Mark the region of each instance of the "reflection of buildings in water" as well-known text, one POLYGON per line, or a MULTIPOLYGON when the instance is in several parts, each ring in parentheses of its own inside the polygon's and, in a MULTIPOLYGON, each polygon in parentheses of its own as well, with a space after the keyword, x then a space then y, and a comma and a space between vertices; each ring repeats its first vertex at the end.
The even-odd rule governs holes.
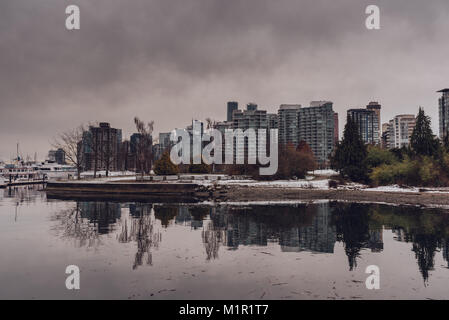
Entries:
POLYGON ((129 212, 131 217, 133 218, 137 218, 142 217, 142 216, 151 214, 152 205, 150 204, 131 203, 130 205, 129 203, 129 212))
POLYGON ((372 252, 380 252, 382 251, 384 247, 383 240, 383 230, 379 229, 375 230, 369 230, 369 234, 368 247, 370 248, 372 252))
MULTIPOLYGON (((244 209, 237 209, 240 213, 234 213, 232 207, 224 206, 216 207, 211 213, 211 219, 215 230, 223 230, 225 233, 225 242, 228 248, 232 250, 238 249, 239 245, 251 245, 266 246, 268 242, 274 240, 279 242, 282 251, 286 252, 291 251, 297 252, 304 250, 319 252, 333 252, 334 245, 336 240, 336 234, 335 227, 331 225, 331 214, 329 203, 324 203, 320 204, 312 204, 307 206, 310 213, 315 215, 309 221, 283 224, 278 221, 279 207, 272 207, 268 208, 268 215, 265 211, 262 218, 256 213, 261 208, 255 207, 251 207, 244 209), (292 224, 297 226, 291 227, 292 224)), ((283 219, 287 214, 287 220, 296 218, 303 213, 306 206, 291 206, 284 214, 283 219)))
POLYGON ((313 218, 311 225, 294 228, 281 232, 279 242, 282 252, 294 252, 307 251, 327 253, 333 253, 336 240, 336 231, 335 226, 331 225, 331 212, 329 203, 321 203, 319 204, 313 205, 316 209, 316 214, 313 218))
POLYGON ((442 250, 443 259, 448 263, 448 269, 449 267, 449 239, 445 239, 445 241, 443 241, 442 250))
POLYGON ((236 219, 233 224, 227 227, 226 234, 226 244, 229 248, 234 249, 238 249, 239 244, 244 246, 253 245, 266 246, 268 241, 267 240, 267 234, 265 225, 256 222, 252 220, 246 219, 236 219))
POLYGON ((394 235, 394 239, 400 242, 408 242, 412 241, 412 240, 409 234, 402 228, 392 228, 392 232, 395 236, 394 235))
POLYGON ((203 222, 206 217, 210 215, 212 208, 208 207, 197 206, 189 207, 180 205, 178 209, 178 213, 175 219, 175 224, 189 226, 194 229, 199 229, 203 228, 203 222))
POLYGON ((121 213, 121 208, 119 203, 107 202, 79 202, 79 208, 81 212, 81 217, 87 219, 97 227, 100 234, 106 234, 112 231, 118 219, 120 219, 121 213))
POLYGON ((175 219, 175 223, 179 225, 190 225, 191 219, 192 221, 192 217, 190 214, 189 210, 187 206, 179 206, 179 210, 177 215, 175 219))

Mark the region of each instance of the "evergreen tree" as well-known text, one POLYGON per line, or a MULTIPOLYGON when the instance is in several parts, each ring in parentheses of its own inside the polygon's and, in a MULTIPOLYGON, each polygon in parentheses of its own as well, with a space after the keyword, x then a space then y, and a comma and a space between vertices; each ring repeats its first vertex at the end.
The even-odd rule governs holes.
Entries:
POLYGON ((207 174, 211 172, 211 167, 203 162, 200 164, 191 164, 189 167, 189 172, 192 173, 203 174, 207 174))
POLYGON ((158 161, 156 161, 154 170, 157 175, 173 175, 178 174, 179 170, 177 166, 171 162, 170 158, 169 153, 167 150, 158 161))
POLYGON ((411 148, 416 155, 423 156, 433 156, 438 154, 439 143, 433 134, 431 127, 431 122, 429 116, 425 115, 424 111, 420 106, 416 121, 416 124, 411 137, 411 148))
POLYGON ((367 181, 367 169, 365 161, 367 154, 367 150, 365 145, 359 132, 356 124, 348 114, 347 118, 347 122, 344 129, 344 133, 342 141, 338 145, 334 155, 331 160, 331 167, 338 170, 343 177, 347 177, 353 181, 367 181))

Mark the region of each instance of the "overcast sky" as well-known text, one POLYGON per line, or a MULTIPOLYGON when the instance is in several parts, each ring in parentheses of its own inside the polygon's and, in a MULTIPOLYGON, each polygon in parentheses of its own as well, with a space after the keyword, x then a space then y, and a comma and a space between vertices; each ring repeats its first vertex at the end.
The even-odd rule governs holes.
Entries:
POLYGON ((255 102, 262 108, 274 113, 282 103, 297 103, 307 106, 311 100, 332 100, 343 127, 347 108, 365 106, 370 100, 378 100, 382 105, 382 123, 400 113, 416 113, 420 104, 431 117, 436 134, 438 117, 438 90, 449 86, 449 40, 449 2, 445 0, 369 0, 114 0, 0 0, 0 159, 9 160, 18 141, 23 155, 37 153, 42 160, 50 147, 49 142, 57 133, 90 121, 106 121, 123 130, 125 139, 133 132, 133 119, 136 115, 145 120, 154 120, 156 133, 187 126, 192 118, 224 120, 226 116, 226 101, 237 100, 242 107, 249 102, 255 102), (81 12, 81 30, 68 32, 65 27, 65 7, 70 4, 79 5, 81 12), (365 7, 374 3, 381 8, 381 30, 375 31, 365 29, 365 7))

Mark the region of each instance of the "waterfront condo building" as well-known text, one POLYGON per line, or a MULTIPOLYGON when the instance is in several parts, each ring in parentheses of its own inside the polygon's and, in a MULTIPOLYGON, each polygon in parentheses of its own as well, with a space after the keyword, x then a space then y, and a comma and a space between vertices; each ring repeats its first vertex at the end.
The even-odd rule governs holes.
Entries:
POLYGON ((439 99, 439 130, 440 138, 443 139, 447 135, 449 128, 449 90, 448 88, 437 91, 440 93, 442 93, 442 95, 439 99))
POLYGON ((298 127, 299 123, 299 111, 302 105, 296 104, 281 104, 278 112, 278 116, 279 138, 279 144, 284 145, 290 144, 296 147, 299 143, 299 131, 298 127))
POLYGON ((231 101, 227 103, 227 121, 230 122, 234 119, 232 117, 234 110, 238 110, 238 102, 232 101, 231 101))
POLYGON ((380 143, 379 128, 379 119, 377 114, 375 110, 362 108, 358 108, 356 109, 349 109, 347 112, 348 115, 356 124, 363 141, 367 144, 372 144, 376 145, 380 143))
POLYGON ((272 113, 274 114, 268 113, 267 114, 267 119, 268 129, 279 129, 279 121, 278 114, 272 113))
POLYGON ((412 114, 406 114, 402 115, 397 115, 393 119, 389 121, 387 130, 386 139, 386 145, 388 149, 396 148, 400 148, 409 146, 410 140, 412 134, 416 123, 416 117, 412 114))
POLYGON ((375 112, 377 118, 378 128, 378 132, 379 142, 380 144, 380 139, 382 135, 381 126, 381 105, 377 102, 371 101, 373 102, 369 102, 369 103, 366 107, 367 110, 371 110, 375 112))
POLYGON ((316 159, 321 166, 327 163, 334 149, 335 143, 335 114, 333 110, 333 103, 329 101, 311 101, 310 107, 300 108, 298 120, 298 125, 299 141, 304 141, 309 145, 313 152, 316 159))
POLYGON ((56 150, 50 150, 48 154, 48 159, 51 163, 52 162, 62 165, 66 164, 66 155, 64 150, 60 148, 56 150))
POLYGON ((384 149, 388 148, 388 142, 390 138, 389 137, 389 123, 383 123, 382 126, 381 144, 381 147, 384 149))
POLYGON ((338 113, 334 112, 334 141, 335 147, 339 142, 339 120, 338 113))
MULTIPOLYGON (((241 129, 244 131, 248 129, 254 129, 256 132, 256 141, 250 140, 250 138, 244 139, 243 146, 236 145, 234 149, 236 152, 238 149, 243 147, 245 154, 245 159, 247 159, 248 155, 257 156, 257 147, 258 129, 268 129, 267 110, 258 110, 256 104, 251 103, 247 105, 247 110, 234 110, 233 115, 232 129, 241 129)), ((234 160, 237 153, 234 151, 234 160)), ((231 150, 225 150, 225 152, 231 152, 231 150)))
POLYGON ((118 156, 122 140, 122 133, 121 129, 111 128, 109 123, 100 123, 98 127, 90 126, 88 131, 84 132, 82 144, 84 155, 84 163, 83 167, 84 171, 105 170, 116 171, 119 167, 118 163, 119 155, 118 156))

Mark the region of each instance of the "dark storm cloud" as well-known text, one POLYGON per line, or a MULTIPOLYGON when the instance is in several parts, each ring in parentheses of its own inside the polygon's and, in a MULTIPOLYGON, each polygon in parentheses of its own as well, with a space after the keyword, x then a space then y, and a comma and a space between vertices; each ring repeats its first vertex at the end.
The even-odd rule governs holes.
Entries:
POLYGON ((273 112, 280 103, 301 103, 305 106, 311 99, 331 99, 344 120, 344 111, 349 107, 365 104, 371 99, 378 99, 384 106, 383 121, 399 113, 416 112, 418 104, 423 104, 436 122, 436 90, 449 85, 446 75, 448 68, 444 61, 449 49, 445 42, 449 5, 446 0, 420 1, 401 0, 379 1, 338 0, 244 0, 126 0, 1 0, 0 6, 0 158, 8 158, 16 141, 20 141, 23 149, 31 154, 38 150, 42 156, 48 147, 48 141, 59 131, 90 121, 110 121, 114 126, 124 128, 126 135, 132 131, 132 117, 137 114, 144 119, 155 119, 157 132, 188 124, 192 117, 223 119, 225 115, 225 102, 229 99, 236 99, 243 103, 253 100, 273 112), (381 9, 381 31, 369 31, 364 28, 365 6, 376 3, 381 9), (65 6, 76 3, 81 8, 81 31, 65 30, 65 6))

